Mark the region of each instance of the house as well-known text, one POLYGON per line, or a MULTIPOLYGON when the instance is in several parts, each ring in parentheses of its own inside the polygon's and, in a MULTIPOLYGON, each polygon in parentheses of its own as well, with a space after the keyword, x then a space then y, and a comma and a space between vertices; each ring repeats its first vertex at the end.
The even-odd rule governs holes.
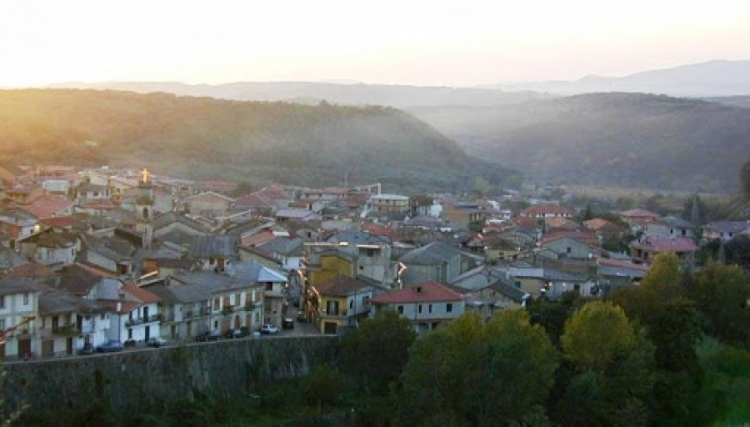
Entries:
POLYGON ((108 309, 110 313, 110 324, 106 333, 107 339, 121 341, 144 342, 153 337, 160 336, 160 330, 161 318, 158 305, 161 301, 161 298, 144 288, 139 287, 133 283, 124 284, 118 279, 103 279, 94 286, 90 293, 89 298, 102 302, 108 309))
POLYGON ((181 214, 174 212, 168 212, 156 216, 153 221, 153 233, 154 239, 163 242, 170 242, 179 245, 183 245, 187 247, 191 244, 195 236, 208 235, 210 230, 201 223, 181 214))
POLYGON ((251 330, 258 330, 263 322, 264 306, 263 295, 265 284, 250 281, 244 278, 206 271, 182 271, 174 274, 169 280, 169 292, 177 299, 165 304, 165 318, 169 319, 164 326, 169 328, 168 335, 173 338, 177 335, 183 338, 188 338, 210 331, 225 333, 231 329, 247 328, 251 330))
POLYGON ((486 318, 491 317, 496 311, 504 309, 523 307, 531 295, 514 286, 509 278, 501 272, 481 266, 463 274, 454 280, 449 286, 464 297, 467 311, 474 311, 486 318))
POLYGON ((43 195, 44 191, 42 187, 34 185, 17 185, 5 189, 5 197, 6 199, 19 204, 27 204, 32 202, 43 195))
POLYGON ((644 234, 658 239, 677 238, 695 238, 694 225, 689 222, 682 219, 671 216, 667 216, 653 221, 646 224, 644 234))
POLYGON ((41 219, 53 217, 69 216, 73 214, 75 203, 63 197, 52 195, 42 195, 32 201, 25 204, 20 204, 18 208, 30 214, 37 219, 41 219))
POLYGON ((206 192, 185 198, 184 201, 187 211, 194 216, 200 216, 208 218, 217 218, 227 216, 234 201, 233 198, 211 191, 206 192))
POLYGON ((519 214, 522 217, 540 219, 553 218, 557 217, 566 218, 570 218, 575 216, 576 212, 572 209, 556 205, 535 205, 526 209, 519 214))
POLYGON ((13 187, 19 184, 30 181, 32 176, 28 171, 21 168, 16 165, 10 164, 0 165, 0 180, 8 187, 13 187))
POLYGON ((18 244, 19 252, 38 263, 55 268, 57 268, 74 263, 77 255, 81 248, 81 243, 78 233, 66 232, 55 232, 51 230, 46 230, 41 232, 19 240, 18 244))
POLYGON ((695 259, 695 254, 698 248, 692 239, 684 237, 670 238, 663 238, 647 236, 635 241, 630 244, 631 256, 648 263, 652 262, 655 256, 662 253, 674 252, 682 263, 687 264, 692 264, 695 259))
POLYGON ((109 186, 93 184, 89 182, 83 182, 75 188, 73 196, 77 203, 81 203, 95 201, 109 201, 111 197, 109 186))
POLYGON ((239 240, 237 236, 227 235, 215 236, 211 234, 206 236, 195 236, 189 249, 188 258, 194 261, 198 268, 205 270, 210 270, 218 272, 223 272, 230 264, 238 259, 238 254, 239 240))
POLYGON ((336 334, 341 332, 342 328, 356 326, 359 321, 367 316, 370 311, 370 301, 373 297, 374 288, 364 280, 360 278, 344 277, 335 277, 316 284, 309 288, 309 297, 305 312, 309 320, 314 323, 322 334, 336 334))
POLYGON ((107 341, 107 332, 110 326, 109 309, 102 302, 85 299, 59 290, 49 289, 41 292, 39 296, 39 334, 41 341, 41 357, 46 357, 58 355, 71 355, 88 344, 95 347, 107 341))
POLYGON ((602 296, 605 297, 619 288, 637 284, 644 278, 650 267, 648 264, 638 264, 634 263, 630 260, 599 258, 597 261, 597 276, 602 280, 602 296))
POLYGON ((261 252, 268 254, 276 260, 281 268, 286 271, 296 270, 300 268, 304 250, 304 240, 301 238, 278 237, 255 247, 261 252))
POLYGON ((509 283, 535 298, 543 296, 552 299, 559 299, 564 293, 572 291, 582 296, 590 297, 599 295, 600 288, 597 282, 585 274, 567 273, 551 268, 544 268, 524 266, 509 266, 498 268, 498 276, 507 278, 509 283))
POLYGON ((598 247, 598 239, 594 234, 580 233, 559 233, 543 237, 541 244, 541 249, 552 252, 557 259, 578 259, 587 260, 592 258, 600 252, 595 248, 598 247))
POLYGON ((704 228, 703 233, 703 238, 707 241, 718 239, 720 239, 725 242, 728 241, 741 234, 750 234, 750 221, 716 221, 707 224, 704 228))
POLYGON ((648 224, 661 218, 661 215, 644 209, 633 209, 625 211, 619 213, 620 218, 635 230, 641 229, 648 224))
POLYGON ((122 276, 129 276, 140 272, 142 268, 141 261, 138 257, 139 249, 133 242, 122 236, 115 236, 107 238, 97 238, 86 234, 83 238, 83 247, 78 260, 115 274, 122 276))
POLYGON ((263 295, 263 323, 271 323, 279 327, 282 327, 282 320, 285 313, 287 303, 287 299, 290 295, 289 290, 289 281, 286 275, 282 272, 268 267, 256 262, 248 261, 240 261, 232 264, 227 270, 227 275, 258 285, 262 285, 263 295))
POLYGON ((0 275, 1 275, 8 271, 24 265, 29 263, 28 259, 20 255, 12 249, 8 248, 4 246, 0 246, 0 275))
POLYGON ((414 249, 401 256, 398 260, 405 268, 400 276, 401 282, 405 285, 427 282, 438 282, 449 283, 459 275, 475 267, 476 262, 464 258, 460 250, 443 242, 432 242, 425 246, 414 249))
POLYGON ((290 220, 305 221, 319 221, 323 218, 314 211, 305 209, 298 209, 288 208, 286 209, 280 209, 275 212, 273 216, 279 223, 283 223, 290 220))
POLYGON ((385 193, 381 194, 374 194, 370 196, 366 210, 380 213, 383 212, 390 212, 407 213, 410 211, 409 198, 410 197, 396 194, 388 194, 385 193))
POLYGON ((101 280, 110 279, 116 276, 112 273, 99 268, 81 263, 74 264, 62 267, 59 272, 60 278, 57 287, 73 295, 87 298, 94 299, 92 291, 101 280))
POLYGON ((12 358, 27 357, 41 352, 41 345, 37 334, 39 313, 38 309, 39 295, 43 289, 34 280, 22 277, 0 278, 0 330, 3 334, 0 350, 0 358, 12 358))
POLYGON ((356 260, 356 275, 369 278, 385 286, 392 286, 396 278, 396 265, 392 260, 392 244, 390 238, 359 231, 341 231, 333 234, 326 239, 327 243, 338 246, 339 250, 350 253, 356 260))
POLYGON ((23 211, 18 210, 11 212, 5 212, 4 214, 0 214, 0 231, 4 232, 8 237, 9 243, 11 248, 15 248, 17 241, 40 231, 42 228, 38 220, 31 215, 23 211))
POLYGON ((375 314, 383 310, 393 310, 410 322, 418 334, 423 334, 436 328, 441 324, 457 318, 464 313, 466 308, 464 298, 445 284, 436 282, 424 282, 395 290, 373 297, 371 303, 375 314))

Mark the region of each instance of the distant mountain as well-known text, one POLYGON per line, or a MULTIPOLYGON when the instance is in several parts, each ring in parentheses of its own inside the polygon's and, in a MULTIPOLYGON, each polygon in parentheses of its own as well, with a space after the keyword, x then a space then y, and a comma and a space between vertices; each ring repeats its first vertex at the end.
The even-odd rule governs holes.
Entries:
POLYGON ((562 95, 567 95, 600 92, 631 92, 658 94, 664 94, 672 96, 695 97, 750 95, 750 61, 734 61, 719 60, 702 63, 693 64, 658 70, 646 71, 622 77, 612 77, 588 76, 573 82, 560 81, 501 84, 483 87, 510 91, 534 91, 562 95))
POLYGON ((750 96, 730 96, 726 97, 710 97, 702 98, 708 101, 739 107, 746 108, 750 108, 750 96))
POLYGON ((750 110, 699 100, 640 94, 609 93, 583 95, 540 101, 532 101, 510 106, 484 107, 437 107, 410 109, 411 113, 455 140, 471 155, 521 170, 530 179, 541 182, 695 191, 736 192, 739 186, 738 175, 741 165, 750 158, 750 110))
POLYGON ((516 92, 508 93, 494 89, 439 87, 425 87, 402 85, 375 85, 356 83, 343 84, 326 82, 243 82, 213 85, 200 84, 192 85, 170 82, 112 82, 108 83, 63 83, 51 85, 51 88, 103 89, 145 93, 162 92, 180 95, 247 101, 296 101, 301 100, 306 103, 325 101, 332 104, 351 105, 375 105, 402 108, 421 106, 463 105, 480 106, 507 105, 533 99, 550 99, 550 95, 535 93, 516 92))
POLYGON ((248 181, 257 185, 269 182, 315 186, 340 185, 345 178, 350 185, 379 181, 394 191, 461 191, 472 188, 477 176, 499 185, 518 181, 518 173, 467 156, 457 145, 426 124, 399 110, 380 107, 311 106, 276 102, 245 102, 178 96, 162 93, 145 95, 128 92, 42 89, 0 91, 0 159, 24 164, 49 163, 85 166, 113 165, 148 166, 157 172, 197 179, 248 181))

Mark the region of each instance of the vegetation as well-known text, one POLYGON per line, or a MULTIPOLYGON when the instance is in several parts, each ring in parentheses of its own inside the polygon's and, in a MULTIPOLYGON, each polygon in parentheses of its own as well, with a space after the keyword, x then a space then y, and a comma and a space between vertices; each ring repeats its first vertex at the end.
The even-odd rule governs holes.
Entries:
POLYGON ((653 188, 665 190, 679 190, 733 193, 738 189, 736 173, 747 159, 747 136, 750 132, 750 109, 729 106, 700 100, 641 94, 600 93, 545 100, 534 100, 508 106, 469 107, 431 107, 408 110, 413 114, 456 141, 470 154, 521 170, 538 182, 577 184, 595 183, 599 186, 653 188))
POLYGON ((197 179, 218 179, 239 182, 249 182, 258 187, 271 181, 289 184, 307 183, 313 186, 380 182, 404 192, 471 190, 477 176, 496 186, 514 184, 520 176, 506 169, 469 157, 454 143, 426 124, 399 110, 377 107, 344 107, 325 104, 314 106, 277 102, 244 102, 177 96, 161 93, 145 95, 125 92, 82 90, 48 90, 0 91, 0 120, 3 130, 0 140, 0 160, 22 164, 37 163, 72 164, 80 166, 123 165, 144 165, 157 172, 197 179))

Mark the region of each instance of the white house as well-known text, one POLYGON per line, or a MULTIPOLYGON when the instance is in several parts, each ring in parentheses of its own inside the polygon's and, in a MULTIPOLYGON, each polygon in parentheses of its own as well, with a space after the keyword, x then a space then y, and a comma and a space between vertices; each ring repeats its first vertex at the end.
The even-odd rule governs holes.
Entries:
POLYGON ((389 292, 372 298, 370 302, 375 313, 387 309, 392 309, 411 322, 416 332, 422 334, 436 328, 441 324, 461 316, 465 310, 465 302, 463 296, 442 283, 434 282, 425 282, 389 292))
POLYGON ((90 344, 95 347, 103 343, 107 338, 106 333, 109 328, 109 314, 106 305, 97 301, 89 300, 58 290, 46 290, 39 295, 39 334, 41 341, 41 357, 47 357, 57 355, 70 355, 83 348, 85 344, 90 344))
POLYGON ((41 350, 40 343, 37 335, 38 303, 40 288, 34 281, 28 278, 13 278, 0 279, 0 330, 3 334, 0 349, 0 358, 16 358, 39 354, 41 350))

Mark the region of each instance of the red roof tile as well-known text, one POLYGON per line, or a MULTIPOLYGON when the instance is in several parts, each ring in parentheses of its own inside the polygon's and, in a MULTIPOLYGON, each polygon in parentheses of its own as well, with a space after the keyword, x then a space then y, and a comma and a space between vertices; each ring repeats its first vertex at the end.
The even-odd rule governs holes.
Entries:
POLYGON ((78 221, 78 219, 72 216, 65 216, 61 217, 56 217, 46 218, 39 220, 39 223, 45 226, 56 228, 70 228, 75 225, 78 221))
POLYGON ((650 218, 657 219, 661 217, 659 214, 643 209, 637 208, 638 209, 633 209, 621 212, 620 211, 620 216, 624 217, 633 218, 645 219, 650 218))
POLYGON ((437 282, 427 282, 392 291, 385 294, 375 297, 370 301, 374 304, 394 304, 417 303, 444 302, 459 301, 463 300, 462 296, 445 285, 437 282))
POLYGON ((698 249, 695 243, 690 238, 663 238, 661 239, 648 237, 641 242, 632 243, 631 247, 651 252, 694 252, 698 249))
POLYGON ((141 301, 146 304, 160 302, 161 298, 145 289, 138 286, 133 283, 128 283, 123 286, 122 290, 132 295, 141 301))
POLYGON ((67 199, 51 195, 43 195, 26 205, 18 206, 23 210, 33 215, 38 219, 54 217, 60 212, 71 207, 74 203, 67 199))

